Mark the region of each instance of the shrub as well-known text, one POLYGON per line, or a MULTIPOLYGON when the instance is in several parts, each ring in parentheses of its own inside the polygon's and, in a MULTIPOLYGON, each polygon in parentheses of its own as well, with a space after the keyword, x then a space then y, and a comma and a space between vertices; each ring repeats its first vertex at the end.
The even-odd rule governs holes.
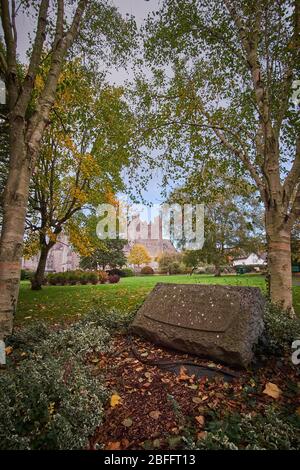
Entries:
POLYGON ((182 273, 182 270, 184 270, 184 266, 181 265, 183 264, 178 261, 174 261, 169 264, 169 274, 178 274, 182 273))
POLYGON ((108 272, 109 275, 117 275, 121 277, 125 277, 123 276, 123 272, 122 270, 117 268, 112 268, 114 269, 110 269, 108 272))
POLYGON ((159 272, 163 274, 166 273, 173 274, 177 274, 176 270, 180 269, 180 266, 182 262, 183 257, 182 253, 170 253, 166 252, 161 255, 158 259, 159 265, 159 272))
POLYGON ((57 272, 56 277, 57 284, 64 285, 65 285, 67 281, 66 276, 64 273, 58 273, 57 272))
POLYGON ((281 355, 286 351, 290 351, 292 342, 296 339, 300 339, 300 320, 297 318, 290 318, 287 313, 277 306, 269 302, 267 302, 265 310, 264 321, 265 327, 264 332, 257 346, 257 352, 267 354, 281 355))
POLYGON ((120 279, 120 276, 116 274, 110 275, 112 274, 108 275, 108 279, 109 283, 118 283, 120 279))
POLYGON ((68 283, 71 285, 76 285, 78 281, 79 283, 80 277, 80 273, 76 271, 72 271, 68 272, 68 277, 67 275, 68 283))
POLYGON ((80 279, 79 280, 81 285, 85 285, 88 284, 89 280, 89 274, 84 272, 80 275, 80 279))
POLYGON ((265 411, 265 415, 258 414, 254 416, 234 414, 229 416, 221 421, 214 421, 209 424, 208 431, 206 438, 199 440, 194 448, 198 449, 215 450, 227 449, 236 450, 240 449, 255 450, 294 450, 299 448, 300 441, 299 438, 299 431, 281 412, 269 406, 265 411))
POLYGON ((147 275, 153 275, 154 273, 154 272, 153 268, 149 266, 146 266, 142 268, 140 272, 142 273, 140 274, 147 275))
POLYGON ((42 341, 46 340, 51 332, 49 326, 46 322, 39 320, 35 320, 30 323, 26 328, 22 328, 17 331, 7 339, 7 345, 12 346, 14 350, 21 350, 21 352, 27 351, 31 351, 38 347, 38 344, 42 341))
POLYGON ((97 284, 99 279, 97 273, 93 272, 89 272, 88 274, 88 278, 89 282, 90 282, 95 285, 97 284))
POLYGON ((96 379, 91 376, 89 366, 84 363, 88 353, 95 351, 107 351, 110 336, 108 332, 103 326, 97 325, 91 320, 87 319, 58 332, 48 333, 45 340, 46 329, 37 326, 31 327, 30 331, 15 334, 11 341, 15 347, 19 344, 22 348, 28 336, 30 349, 29 358, 24 360, 15 367, 11 366, 0 374, 0 392, 1 396, 0 409, 0 449, 78 449, 83 448, 87 445, 89 437, 100 423, 103 415, 103 403, 107 396, 99 377, 96 379), (32 347, 34 337, 40 340, 32 347))
POLYGON ((121 277, 131 277, 135 276, 135 275, 134 271, 130 268, 123 268, 121 271, 121 277))
POLYGON ((57 274, 55 273, 51 273, 47 275, 47 281, 48 281, 50 285, 57 285, 58 283, 57 274))
POLYGON ((108 282, 108 274, 104 271, 98 271, 98 275, 99 281, 102 285, 103 284, 107 282, 108 282))
POLYGON ((101 422, 103 411, 102 403, 105 396, 103 387, 94 379, 88 375, 85 367, 73 360, 62 364, 59 360, 49 357, 44 359, 26 360, 15 370, 9 370, 0 376, 1 401, 0 408, 1 425, 0 430, 0 449, 81 449, 87 444, 89 436, 101 422))
POLYGON ((20 280, 31 280, 33 276, 34 273, 33 272, 28 270, 22 269, 21 271, 21 275, 20 280))
POLYGON ((100 302, 94 306, 94 307, 89 313, 82 321, 93 322, 96 326, 99 325, 107 330, 111 333, 118 329, 125 329, 129 327, 134 318, 139 307, 131 311, 126 313, 115 310, 109 310, 101 305, 101 302, 100 302))

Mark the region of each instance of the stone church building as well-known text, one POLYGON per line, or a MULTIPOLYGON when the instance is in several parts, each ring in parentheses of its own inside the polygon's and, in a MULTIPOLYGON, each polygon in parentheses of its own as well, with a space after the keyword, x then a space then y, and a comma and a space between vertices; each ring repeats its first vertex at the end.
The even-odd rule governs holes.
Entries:
MULTIPOLYGON (((124 249, 125 254, 127 257, 134 244, 140 244, 144 245, 152 258, 149 264, 155 271, 158 267, 157 257, 164 253, 176 253, 177 251, 171 241, 163 238, 162 223, 161 219, 158 215, 151 224, 140 220, 138 215, 135 220, 134 230, 128 232, 128 243, 124 249)), ((62 235, 50 251, 48 257, 46 268, 46 272, 61 272, 73 270, 79 268, 80 256, 75 252, 70 244, 66 235, 62 235)), ((22 259, 22 268, 31 271, 35 271, 39 260, 39 254, 29 259, 22 259)))

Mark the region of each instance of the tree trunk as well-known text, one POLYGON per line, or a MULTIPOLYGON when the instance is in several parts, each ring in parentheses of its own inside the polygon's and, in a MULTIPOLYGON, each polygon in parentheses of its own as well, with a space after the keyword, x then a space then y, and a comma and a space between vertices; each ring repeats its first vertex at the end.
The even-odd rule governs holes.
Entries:
POLYGON ((24 137, 24 127, 23 122, 16 121, 11 125, 10 132, 10 168, 3 199, 3 216, 0 246, 0 340, 12 333, 13 319, 16 309, 19 290, 20 273, 25 221, 27 209, 29 185, 31 171, 29 163, 26 162, 26 147, 24 137))
POLYGON ((268 276, 270 300, 292 314, 294 313, 293 307, 292 290, 292 278, 291 255, 291 235, 288 229, 277 229, 278 225, 268 223, 266 224, 267 234, 268 260, 268 276))
POLYGON ((51 246, 49 245, 42 245, 41 248, 41 252, 37 268, 33 278, 31 282, 31 289, 34 290, 39 290, 42 288, 47 260, 48 255, 51 248, 51 246))
POLYGON ((221 267, 219 265, 215 265, 215 272, 214 276, 217 277, 221 277, 221 267))

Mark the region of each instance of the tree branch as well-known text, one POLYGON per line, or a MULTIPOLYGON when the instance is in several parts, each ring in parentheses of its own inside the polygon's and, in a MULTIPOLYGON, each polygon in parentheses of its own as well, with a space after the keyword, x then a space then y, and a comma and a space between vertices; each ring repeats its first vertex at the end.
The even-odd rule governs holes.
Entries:
POLYGON ((4 79, 7 73, 7 64, 4 49, 2 42, 0 40, 0 77, 1 75, 4 79))
POLYGON ((9 8, 9 4, 7 0, 1 0, 1 17, 2 25, 4 33, 4 37, 6 46, 6 74, 5 74, 8 91, 8 104, 10 111, 15 104, 18 94, 19 85, 17 75, 17 64, 16 53, 17 45, 13 34, 12 25, 9 8))
POLYGON ((40 142, 42 134, 48 120, 50 110, 55 100, 55 92, 62 66, 63 60, 68 49, 77 35, 81 19, 89 0, 80 0, 76 9, 71 26, 65 35, 60 36, 63 32, 63 3, 61 0, 58 5, 55 40, 53 46, 54 47, 51 64, 44 88, 39 98, 36 111, 30 120, 27 130, 27 140, 31 149, 33 156, 35 156, 35 143, 40 142))
POLYGON ((289 173, 286 178, 283 187, 283 204, 286 211, 290 207, 292 197, 296 186, 300 181, 300 137, 298 137, 296 141, 296 152, 294 161, 289 173))
POLYGON ((39 13, 36 33, 28 69, 26 76, 23 82, 22 91, 18 100, 17 105, 17 112, 24 113, 27 107, 31 97, 31 93, 34 86, 34 82, 41 60, 42 52, 45 39, 47 22, 47 14, 49 6, 49 0, 42 0, 39 9, 39 13))

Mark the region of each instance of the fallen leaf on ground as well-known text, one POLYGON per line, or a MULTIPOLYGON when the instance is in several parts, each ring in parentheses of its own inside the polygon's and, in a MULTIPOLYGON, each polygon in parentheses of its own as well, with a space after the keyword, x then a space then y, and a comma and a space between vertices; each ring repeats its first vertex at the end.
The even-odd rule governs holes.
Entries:
POLYGON ((190 385, 187 387, 193 390, 197 390, 198 389, 198 385, 194 384, 190 385))
POLYGON ((160 448, 161 444, 160 439, 155 439, 153 442, 153 447, 156 448, 160 448))
POLYGON ((96 363, 95 364, 100 362, 100 359, 99 358, 95 358, 91 360, 92 363, 96 363))
POLYGON ((121 446, 121 444, 118 440, 117 442, 108 442, 107 447, 106 445, 106 450, 120 450, 121 446))
POLYGON ((128 439, 124 438, 126 439, 122 439, 121 444, 122 444, 122 448, 125 449, 129 446, 130 443, 128 439))
POLYGON ((192 400, 194 403, 198 404, 202 402, 202 399, 199 397, 193 397, 192 400))
POLYGON ((195 417, 196 420, 200 426, 204 426, 205 422, 205 420, 204 416, 200 415, 195 417))
POLYGON ((120 405, 122 400, 120 396, 117 394, 113 394, 111 397, 110 404, 112 408, 113 408, 118 405, 120 405))
POLYGON ((123 426, 127 427, 127 428, 132 426, 133 422, 131 418, 127 418, 122 421, 123 426))
POLYGON ((181 381, 189 380, 191 376, 187 375, 187 371, 185 367, 181 367, 180 369, 180 373, 178 377, 178 380, 181 381))
POLYGON ((269 381, 266 385, 264 390, 263 393, 275 399, 278 399, 282 393, 281 389, 275 384, 270 382, 269 381))
POLYGON ((13 348, 10 346, 9 346, 5 348, 5 351, 6 355, 10 355, 13 351, 13 348))
POLYGON ((161 414, 161 412, 157 410, 153 411, 152 410, 149 414, 149 415, 151 418, 156 420, 159 419, 159 418, 161 414))

